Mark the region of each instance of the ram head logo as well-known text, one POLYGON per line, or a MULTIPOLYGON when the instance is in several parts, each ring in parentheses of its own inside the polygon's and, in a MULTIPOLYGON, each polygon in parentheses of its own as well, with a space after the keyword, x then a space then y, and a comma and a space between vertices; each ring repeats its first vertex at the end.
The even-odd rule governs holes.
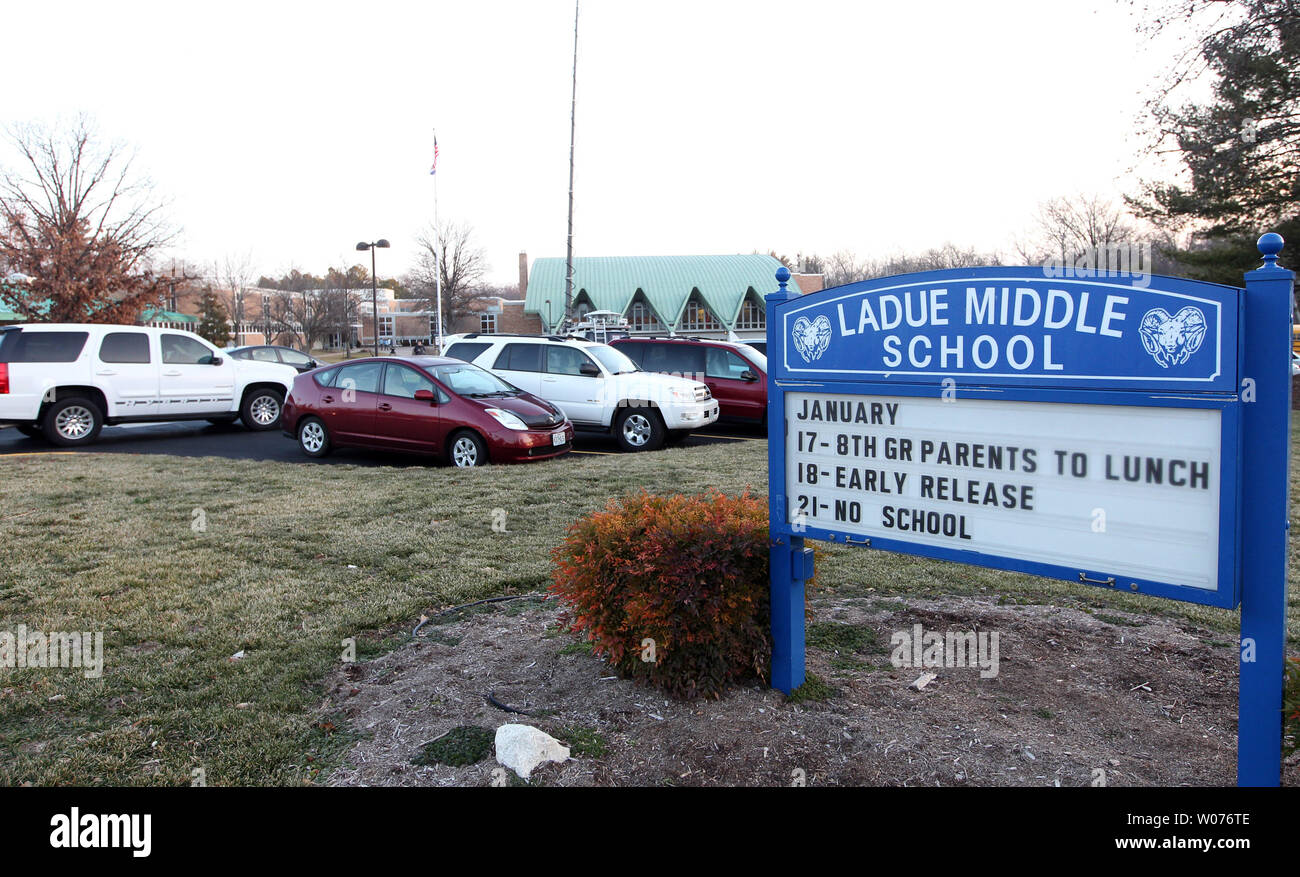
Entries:
POLYGON ((811 362, 820 358, 828 348, 832 334, 831 322, 824 314, 811 321, 806 317, 801 317, 796 320, 793 329, 793 340, 796 349, 806 362, 811 362))
POLYGON ((1145 314, 1139 324, 1139 331, 1144 348, 1160 366, 1166 367, 1184 365, 1200 347, 1206 334, 1207 325, 1203 312, 1198 308, 1189 306, 1182 309, 1172 317, 1164 308, 1155 308, 1145 314))

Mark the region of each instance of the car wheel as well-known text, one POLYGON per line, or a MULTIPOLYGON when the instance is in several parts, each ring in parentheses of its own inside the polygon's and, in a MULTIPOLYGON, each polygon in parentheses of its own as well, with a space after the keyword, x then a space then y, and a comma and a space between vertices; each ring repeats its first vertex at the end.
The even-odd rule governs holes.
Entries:
POLYGON ((665 427, 657 412, 646 408, 631 408, 622 410, 617 419, 615 433, 615 438, 621 450, 629 451, 655 450, 662 446, 665 436, 665 427))
POLYGON ((30 438, 35 438, 41 435, 41 429, 35 425, 22 424, 14 426, 18 432, 30 438))
POLYGON ((464 468, 485 465, 488 461, 487 449, 484 443, 476 434, 466 431, 462 431, 453 436, 449 445, 449 458, 455 467, 464 468))
POLYGON ((301 449, 309 456, 317 458, 323 457, 330 453, 332 446, 327 428, 321 420, 313 417, 303 419, 298 429, 298 439, 301 449))
POLYGON ((103 415, 96 403, 78 396, 58 400, 47 409, 42 422, 42 432, 49 441, 59 446, 79 446, 91 443, 98 435, 103 425, 103 415))
POLYGON ((277 390, 266 388, 260 388, 246 394, 241 406, 240 417, 246 427, 252 430, 260 431, 274 428, 278 425, 282 409, 283 393, 277 390))

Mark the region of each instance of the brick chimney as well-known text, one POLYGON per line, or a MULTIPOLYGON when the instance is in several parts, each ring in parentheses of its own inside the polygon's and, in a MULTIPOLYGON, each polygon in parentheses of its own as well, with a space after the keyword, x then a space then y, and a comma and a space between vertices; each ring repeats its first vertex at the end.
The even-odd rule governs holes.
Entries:
POLYGON ((526 298, 527 287, 528 283, 528 261, 526 252, 519 253, 519 290, 520 298, 526 298))

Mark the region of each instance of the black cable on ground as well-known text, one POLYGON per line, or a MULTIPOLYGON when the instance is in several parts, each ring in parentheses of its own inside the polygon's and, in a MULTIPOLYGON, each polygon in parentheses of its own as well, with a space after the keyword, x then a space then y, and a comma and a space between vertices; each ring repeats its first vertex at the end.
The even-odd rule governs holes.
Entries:
POLYGON ((491 691, 485 697, 486 701, 491 705, 506 712, 533 717, 545 717, 540 714, 524 710, 514 708, 497 700, 491 691))
POLYGON ((416 636, 421 628, 431 620, 460 610, 474 607, 479 605, 523 599, 538 598, 546 599, 547 595, 538 593, 528 593, 530 594, 505 596, 484 599, 446 609, 431 616, 422 614, 419 622, 412 631, 412 637, 416 636))

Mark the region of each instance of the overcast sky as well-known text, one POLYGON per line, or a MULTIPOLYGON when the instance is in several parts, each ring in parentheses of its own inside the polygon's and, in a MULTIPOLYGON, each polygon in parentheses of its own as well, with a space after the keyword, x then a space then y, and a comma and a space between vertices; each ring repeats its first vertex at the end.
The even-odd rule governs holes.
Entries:
MULTIPOLYGON (((834 0, 582 0, 578 68, 575 239, 576 255, 723 254, 773 250, 788 256, 850 249, 869 257, 951 243, 1007 252, 1040 201, 1058 195, 1131 191, 1139 109, 1171 51, 1143 43, 1131 5, 1117 0, 1060 0, 911 3, 834 0)), ((562 257, 565 249, 573 0, 151 3, 114 2, 7 4, 3 122, 50 121, 88 111, 105 134, 133 145, 184 232, 179 254, 199 263, 250 253, 257 274, 369 262, 354 243, 386 236, 394 249, 379 252, 379 276, 399 275, 414 262, 417 234, 433 220, 432 138, 438 130, 438 215, 471 224, 498 283, 516 282, 518 253, 562 257)))

